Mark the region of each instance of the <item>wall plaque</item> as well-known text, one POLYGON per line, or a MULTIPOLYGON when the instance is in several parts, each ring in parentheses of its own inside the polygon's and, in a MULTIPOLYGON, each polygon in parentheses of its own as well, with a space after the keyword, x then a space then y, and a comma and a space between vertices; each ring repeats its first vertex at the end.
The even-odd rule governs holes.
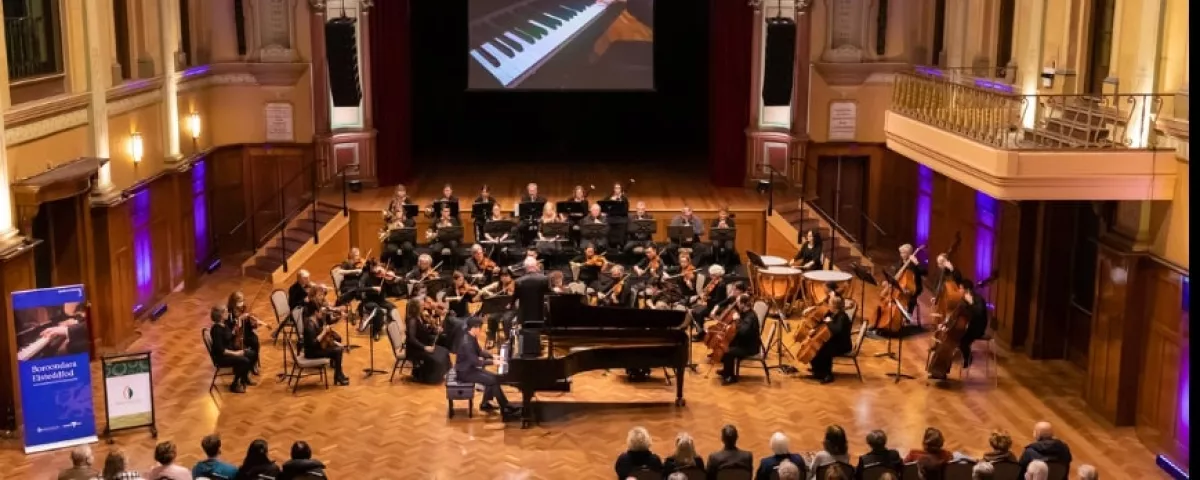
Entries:
POLYGON ((293 106, 290 103, 278 102, 269 103, 265 106, 266 128, 266 140, 269 142, 294 142, 294 134, 293 106))
POLYGON ((835 101, 830 103, 829 110, 829 118, 828 141, 854 141, 856 137, 857 117, 857 104, 852 101, 835 101))
POLYGON ((255 37, 259 60, 263 62, 291 62, 296 60, 297 56, 294 44, 294 34, 293 26, 295 22, 294 13, 296 6, 295 0, 257 0, 251 4, 251 9, 254 16, 256 33, 255 37))

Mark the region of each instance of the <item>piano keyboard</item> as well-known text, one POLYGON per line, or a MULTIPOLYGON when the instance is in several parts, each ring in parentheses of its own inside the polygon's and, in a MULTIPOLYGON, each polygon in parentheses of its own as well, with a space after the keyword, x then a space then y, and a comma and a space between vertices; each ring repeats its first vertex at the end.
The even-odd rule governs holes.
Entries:
POLYGON ((586 0, 559 0, 555 1, 536 1, 498 12, 471 25, 470 30, 471 57, 492 75, 506 88, 516 86, 534 72, 580 32, 586 28, 604 12, 609 5, 586 0))
POLYGON ((50 337, 41 337, 18 351, 17 357, 18 361, 25 361, 30 359, 39 353, 50 343, 50 337))

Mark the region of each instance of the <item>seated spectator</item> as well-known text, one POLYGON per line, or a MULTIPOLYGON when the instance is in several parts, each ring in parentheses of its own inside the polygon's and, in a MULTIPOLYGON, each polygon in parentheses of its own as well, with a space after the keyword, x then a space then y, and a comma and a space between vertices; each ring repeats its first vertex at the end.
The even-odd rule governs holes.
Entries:
POLYGON ((922 449, 915 449, 910 451, 903 460, 906 463, 918 462, 920 458, 928 456, 934 458, 943 464, 950 462, 953 457, 951 453, 944 449, 944 438, 940 430, 930 427, 925 430, 923 440, 922 449))
POLYGON ((207 457, 207 459, 197 463, 192 470, 192 476, 195 478, 204 478, 228 480, 233 480, 237 472, 236 467, 219 459, 222 443, 219 435, 213 434, 207 436, 202 439, 201 446, 207 457))
POLYGON ((1072 458, 1069 447, 1062 441, 1054 437, 1052 425, 1047 422, 1040 422, 1035 425, 1034 434, 1035 441, 1026 446, 1019 460, 1020 472, 1024 473, 1031 461, 1038 460, 1064 464, 1068 469, 1072 458))
POLYGON ((839 462, 850 464, 850 459, 848 455, 848 450, 847 439, 843 428, 838 425, 831 425, 826 429, 823 442, 823 450, 816 453, 809 468, 808 479, 815 480, 818 469, 822 466, 839 462))
POLYGON ((1003 430, 994 430, 989 437, 989 444, 992 450, 983 455, 982 460, 993 463, 1000 462, 1016 462, 1017 458, 1011 451, 1012 443, 1012 439, 1008 432, 1003 430))
POLYGON ((696 467, 704 471, 704 464, 703 460, 696 452, 693 439, 688 433, 681 433, 676 437, 675 444, 675 452, 663 461, 663 475, 669 475, 687 468, 696 467))
POLYGON ((847 475, 845 470, 838 468, 828 468, 825 472, 822 480, 852 480, 852 478, 847 475))
POLYGON ((325 465, 320 461, 312 458, 312 451, 310 445, 303 441, 296 441, 291 448, 291 459, 284 463, 281 469, 280 475, 276 477, 276 480, 293 480, 297 477, 307 474, 325 476, 325 465))
POLYGON ((871 450, 868 453, 860 456, 856 471, 857 475, 861 476, 864 470, 878 466, 887 467, 898 473, 903 467, 903 462, 901 457, 897 450, 887 448, 887 438, 886 433, 881 430, 875 430, 866 435, 866 441, 871 450))
POLYGON ((943 480, 946 462, 941 461, 937 456, 926 455, 917 459, 916 464, 919 478, 922 480, 943 480))
POLYGON ((679 472, 675 472, 667 476, 667 480, 689 480, 686 474, 679 472))
POLYGON ((804 465, 801 455, 789 451, 789 438, 781 432, 775 432, 769 440, 769 444, 773 453, 772 456, 766 457, 761 460, 759 467, 755 476, 755 480, 770 480, 772 472, 776 471, 785 461, 789 461, 794 464, 799 465, 804 465))
POLYGON ((778 480, 801 480, 801 471, 799 465, 803 465, 803 463, 795 463, 788 459, 784 459, 780 464, 776 471, 778 480))
POLYGON ((897 475, 897 474, 890 472, 884 472, 879 478, 879 480, 900 480, 897 475))
POLYGON ((615 469, 618 480, 623 480, 633 475, 634 472, 643 469, 648 469, 660 473, 663 469, 662 461, 659 456, 650 451, 651 443, 651 437, 645 428, 639 426, 631 429, 627 435, 627 450, 618 457, 615 463, 615 469))
POLYGON ((128 470, 126 457, 122 450, 118 449, 113 449, 107 454, 101 476, 96 480, 143 480, 138 472, 128 470))
POLYGON ((58 476, 58 480, 90 480, 94 478, 99 474, 92 468, 93 458, 92 452, 89 446, 85 445, 81 445, 73 449, 70 455, 72 463, 72 467, 62 470, 58 476))
POLYGON ((241 465, 238 470, 234 480, 258 480, 262 477, 269 477, 274 478, 280 476, 280 468, 274 461, 269 458, 269 453, 268 443, 262 439, 255 439, 248 447, 247 452, 241 465))
POLYGON ((1078 480, 1098 480, 1098 473, 1093 465, 1085 464, 1084 465, 1080 465, 1077 471, 1077 476, 1078 480))
POLYGON ((737 449, 738 431, 733 425, 725 425, 721 431, 721 440, 724 448, 709 455, 707 463, 708 479, 715 479, 719 470, 732 469, 743 470, 747 472, 753 472, 753 456, 750 452, 737 449))
POLYGON ((973 466, 972 473, 972 480, 992 480, 994 476, 994 467, 989 461, 980 461, 973 466))
POLYGON ((175 445, 171 441, 167 441, 158 444, 155 449, 154 459, 160 464, 148 472, 147 477, 152 480, 192 480, 191 473, 184 467, 174 463, 177 453, 175 445))
POLYGON ((1023 478, 1026 480, 1048 480, 1048 466, 1043 460, 1031 460, 1026 467, 1023 478))

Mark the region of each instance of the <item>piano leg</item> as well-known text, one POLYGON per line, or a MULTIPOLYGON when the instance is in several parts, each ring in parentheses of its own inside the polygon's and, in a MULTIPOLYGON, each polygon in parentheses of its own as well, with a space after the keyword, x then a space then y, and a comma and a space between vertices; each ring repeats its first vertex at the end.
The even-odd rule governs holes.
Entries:
POLYGON ((676 407, 681 407, 686 406, 686 401, 683 397, 685 373, 686 366, 683 366, 675 368, 677 397, 675 403, 676 407))
POLYGON ((522 391, 522 412, 521 429, 527 429, 536 424, 537 421, 533 403, 534 392, 532 390, 528 391, 522 391))

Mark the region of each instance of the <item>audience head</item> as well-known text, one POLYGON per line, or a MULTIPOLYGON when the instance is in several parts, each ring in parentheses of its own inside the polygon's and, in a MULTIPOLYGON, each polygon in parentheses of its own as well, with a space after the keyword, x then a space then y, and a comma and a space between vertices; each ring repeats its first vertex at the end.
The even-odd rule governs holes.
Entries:
POLYGON ((1035 440, 1045 440, 1054 438, 1053 428, 1051 424, 1043 421, 1035 424, 1033 437, 1034 436, 1035 440))
POLYGON ((993 451, 1002 452, 1009 452, 1012 446, 1012 439, 1008 432, 1004 430, 994 430, 989 437, 989 444, 993 451))
POLYGON ((214 305, 210 311, 210 317, 213 323, 219 323, 223 322, 227 315, 228 310, 226 305, 214 305))
POLYGON ((735 426, 727 424, 728 425, 723 426, 721 432, 721 441, 725 448, 730 449, 736 448, 738 437, 738 432, 735 426))
POLYGON ((784 459, 779 465, 776 472, 779 480, 799 480, 799 467, 789 460, 784 459))
POLYGON ((844 429, 838 425, 831 425, 826 429, 823 442, 823 446, 824 450, 832 455, 846 455, 848 451, 847 440, 844 429))
POLYGON ((789 453, 789 440, 787 436, 781 432, 776 432, 770 437, 769 444, 774 455, 785 455, 789 453))
POLYGON ((682 432, 676 436, 675 442, 676 450, 672 457, 674 458, 676 464, 680 466, 688 466, 693 465, 697 456, 693 439, 687 432, 682 432))
POLYGON ((826 468, 823 478, 823 480, 853 480, 846 475, 842 468, 834 468, 826 468))
POLYGON ((175 445, 170 441, 166 441, 158 444, 155 449, 154 458, 156 461, 162 465, 170 465, 175 460, 177 452, 175 445))
POLYGON ((90 466, 93 462, 93 455, 91 449, 88 445, 82 445, 73 449, 70 455, 72 463, 74 467, 85 467, 90 466))
POLYGON ((936 428, 930 427, 925 430, 922 444, 925 451, 931 453, 936 453, 942 451, 944 444, 944 438, 941 431, 936 428))
POLYGON ((631 429, 627 435, 627 451, 649 451, 651 446, 651 436, 645 428, 639 426, 631 429))
POLYGON ((944 470, 945 464, 940 458, 929 455, 921 456, 917 461, 917 470, 920 479, 927 480, 942 480, 944 476, 944 470))
POLYGON ((1078 480, 1096 480, 1099 478, 1098 473, 1095 467, 1089 464, 1084 464, 1079 466, 1077 470, 1077 474, 1078 480))
POLYGON ((885 432, 881 430, 872 430, 866 437, 866 442, 872 451, 881 451, 886 449, 887 443, 887 436, 885 432))
POLYGON ((267 441, 263 439, 256 439, 250 443, 241 467, 261 465, 272 463, 269 457, 269 450, 267 441))
POLYGON ((991 480, 994 476, 994 467, 990 462, 980 461, 973 466, 972 473, 972 480, 991 480))
POLYGON ((126 471, 127 467, 127 461, 124 453, 121 449, 117 448, 109 451, 105 460, 102 475, 105 480, 116 480, 120 474, 126 471))
POLYGON ((688 479, 687 475, 681 472, 674 472, 668 476, 667 480, 688 480, 688 479))
POLYGON ((202 449, 209 458, 214 458, 220 455, 222 443, 219 435, 215 434, 211 434, 203 437, 201 444, 202 449))
POLYGON ((1029 463, 1026 469, 1025 480, 1047 480, 1048 476, 1048 466, 1043 460, 1035 460, 1029 463))
POLYGON ((310 446, 304 441, 296 441, 291 448, 291 458, 295 460, 306 460, 312 458, 312 451, 310 446))

